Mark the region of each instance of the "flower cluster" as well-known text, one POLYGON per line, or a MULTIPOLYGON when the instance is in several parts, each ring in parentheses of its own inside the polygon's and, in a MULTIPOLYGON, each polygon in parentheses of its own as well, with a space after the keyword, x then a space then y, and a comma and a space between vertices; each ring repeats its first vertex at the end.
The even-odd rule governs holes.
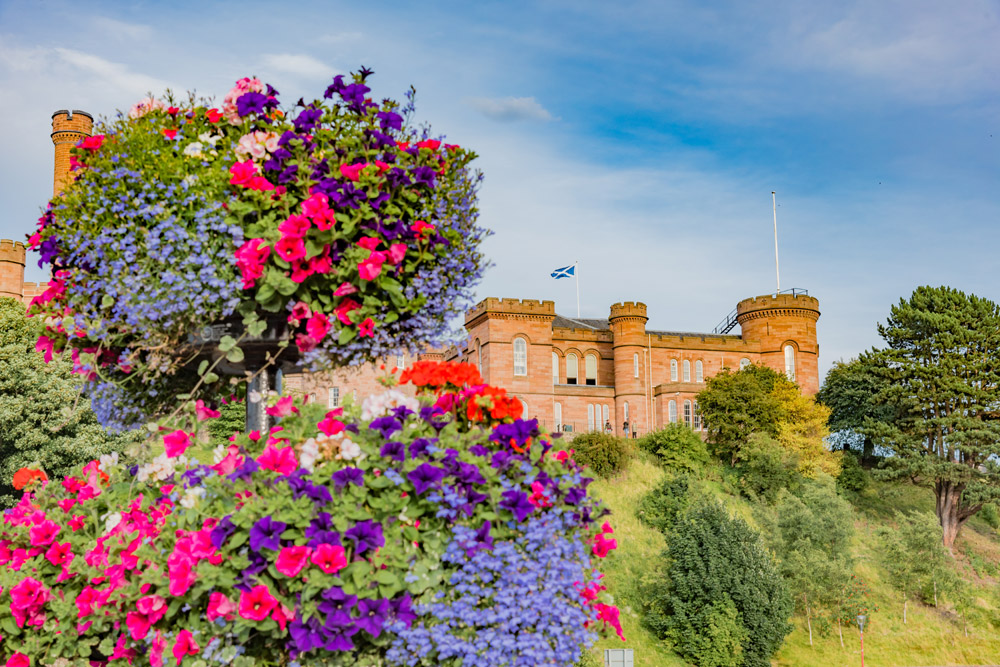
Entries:
POLYGON ((450 320, 465 308, 485 265, 478 247, 487 232, 477 225, 476 193, 480 178, 469 166, 475 154, 407 125, 404 117, 413 107, 370 100, 366 69, 349 81, 338 75, 320 99, 281 111, 276 90, 255 78, 244 78, 226 95, 220 110, 196 102, 145 100, 73 149, 74 181, 51 203, 28 242, 54 270, 49 289, 34 299, 29 312, 45 317, 48 326, 38 345, 49 354, 70 347, 105 424, 126 425, 149 416, 196 386, 217 390, 218 377, 198 362, 223 355, 236 365, 245 358, 239 340, 253 340, 271 327, 290 328, 287 348, 276 345, 270 350, 316 370, 364 361, 447 338, 450 320), (237 343, 220 346, 217 335, 202 336, 218 328, 237 343))
MULTIPOLYGON (((26 472, 23 500, 3 517, 0 538, 0 626, 4 627, 1 658, 23 667, 64 657, 125 665, 242 664, 247 659, 271 663, 319 661, 334 664, 479 665, 574 664, 598 633, 620 632, 617 610, 606 596, 594 563, 615 547, 609 524, 598 525, 606 511, 586 493, 589 481, 565 451, 554 451, 551 437, 521 418, 469 420, 467 406, 483 394, 456 383, 448 389, 411 398, 396 389, 335 410, 283 396, 267 408, 282 421, 269 432, 234 436, 211 465, 186 458, 201 426, 218 414, 201 404, 190 418, 160 432, 161 456, 126 471, 112 455, 86 465, 78 474, 57 482, 26 472), (60 632, 37 632, 40 627, 60 628, 60 632)), ((461 378, 468 370, 459 366, 423 369, 437 377, 461 378)))

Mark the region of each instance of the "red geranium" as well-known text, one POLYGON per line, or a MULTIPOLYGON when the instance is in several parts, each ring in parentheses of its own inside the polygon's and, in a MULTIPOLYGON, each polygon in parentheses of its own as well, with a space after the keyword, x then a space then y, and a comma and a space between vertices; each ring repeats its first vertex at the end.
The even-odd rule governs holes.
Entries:
POLYGON ((37 469, 32 469, 24 467, 18 470, 14 475, 12 481, 13 487, 17 490, 21 490, 36 480, 47 481, 48 477, 44 471, 37 469))

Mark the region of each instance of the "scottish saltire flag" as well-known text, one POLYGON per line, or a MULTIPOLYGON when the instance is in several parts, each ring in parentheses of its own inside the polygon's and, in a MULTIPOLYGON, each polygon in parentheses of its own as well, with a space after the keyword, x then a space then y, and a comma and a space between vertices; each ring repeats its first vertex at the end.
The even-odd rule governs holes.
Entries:
POLYGON ((551 273, 551 277, 558 279, 571 277, 575 275, 575 265, 570 265, 570 266, 559 268, 551 273))

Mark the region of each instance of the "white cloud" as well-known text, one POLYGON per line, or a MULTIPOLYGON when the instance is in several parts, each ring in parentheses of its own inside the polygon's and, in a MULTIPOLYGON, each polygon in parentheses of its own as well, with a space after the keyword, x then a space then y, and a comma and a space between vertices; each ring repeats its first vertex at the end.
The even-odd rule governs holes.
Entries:
POLYGON ((468 99, 467 103, 485 115, 496 120, 504 121, 535 120, 548 121, 554 118, 534 97, 516 97, 494 98, 479 97, 468 99))
POLYGON ((286 54, 265 54, 262 58, 263 67, 271 71, 285 73, 311 78, 328 78, 338 73, 334 68, 311 56, 303 54, 286 54))
POLYGON ((92 54, 60 47, 55 47, 54 51, 64 63, 94 75, 107 85, 131 93, 137 98, 151 92, 158 95, 165 89, 170 87, 168 83, 160 79, 140 73, 131 71, 127 66, 120 63, 113 62, 92 54))
POLYGON ((149 25, 131 23, 107 17, 96 17, 91 20, 94 25, 100 31, 115 37, 123 37, 134 41, 147 40, 152 37, 153 31, 149 25))

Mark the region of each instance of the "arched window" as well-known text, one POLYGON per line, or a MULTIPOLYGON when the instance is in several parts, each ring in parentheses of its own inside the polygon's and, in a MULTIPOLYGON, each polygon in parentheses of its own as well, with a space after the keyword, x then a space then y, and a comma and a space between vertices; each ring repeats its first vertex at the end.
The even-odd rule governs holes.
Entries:
POLYGON ((699 383, 703 382, 703 363, 700 359, 695 362, 695 381, 699 383))
POLYGON ((692 405, 690 400, 685 400, 683 404, 683 413, 684 423, 690 428, 692 424, 692 405))
POLYGON ((743 370, 751 364, 751 361, 747 358, 742 358, 740 361, 740 367, 739 365, 740 370, 743 370))
POLYGON ((633 363, 634 377, 637 378, 639 377, 639 357, 638 353, 634 353, 633 358, 633 363))
POLYGON ((683 382, 691 382, 691 365, 689 360, 683 360, 683 382))
POLYGON ((693 406, 693 426, 694 430, 701 430, 702 426, 700 413, 698 409, 698 405, 697 401, 694 401, 693 406))
POLYGON ((559 358, 557 353, 553 351, 552 356, 552 380, 553 384, 559 384, 559 358))
POLYGON ((328 408, 332 409, 338 407, 340 404, 340 387, 329 387, 328 390, 328 408))
POLYGON ((482 347, 480 341, 477 340, 476 344, 477 358, 477 367, 481 375, 482 373, 482 347))
POLYGON ((603 414, 603 419, 604 423, 610 423, 610 416, 609 407, 606 403, 602 408, 603 414))
POLYGON ((515 376, 527 376, 527 342, 522 338, 515 338, 513 343, 514 373, 515 376))
POLYGON ((670 400, 668 404, 668 417, 670 423, 677 423, 677 404, 675 400, 670 400))
POLYGON ((795 349, 790 343, 784 346, 785 368, 785 373, 789 380, 794 381, 796 380, 795 349))
POLYGON ((594 423, 595 415, 594 404, 588 404, 587 407, 588 431, 595 431, 595 421, 594 423))
POLYGON ((624 402, 623 409, 624 421, 629 421, 630 414, 628 401, 624 402))
POLYGON ((397 369, 401 370, 405 369, 405 355, 401 354, 396 354, 396 365, 397 369))
POLYGON ((597 371, 597 358, 595 354, 589 353, 585 357, 585 370, 586 376, 585 385, 596 385, 597 371))
POLYGON ((561 403, 555 401, 554 406, 554 412, 555 432, 562 432, 562 412, 561 403))
POLYGON ((678 382, 678 364, 676 359, 671 359, 670 366, 670 378, 671 382, 678 382))
POLYGON ((566 358, 566 362, 567 384, 573 385, 577 384, 578 372, 578 359, 576 353, 569 353, 566 358))

